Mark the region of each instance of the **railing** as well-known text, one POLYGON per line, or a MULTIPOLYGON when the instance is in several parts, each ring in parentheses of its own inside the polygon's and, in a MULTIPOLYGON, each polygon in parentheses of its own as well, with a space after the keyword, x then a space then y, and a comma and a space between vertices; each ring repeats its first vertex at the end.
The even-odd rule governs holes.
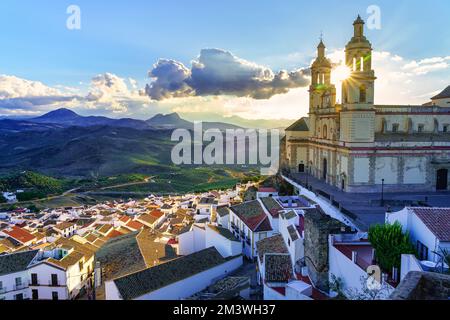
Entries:
POLYGON ((18 284, 14 285, 14 290, 20 290, 24 289, 28 287, 28 285, 24 284, 18 284))
POLYGON ((55 281, 57 282, 50 280, 49 282, 49 286, 52 287, 58 287, 63 286, 58 282, 60 281, 55 281))

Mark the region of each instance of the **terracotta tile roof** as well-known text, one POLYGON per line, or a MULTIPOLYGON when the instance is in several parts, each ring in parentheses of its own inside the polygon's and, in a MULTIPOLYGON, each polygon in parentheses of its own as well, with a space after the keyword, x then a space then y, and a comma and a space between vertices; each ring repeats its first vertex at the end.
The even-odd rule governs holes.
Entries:
POLYGON ((146 223, 152 225, 159 219, 157 217, 153 216, 150 214, 144 214, 137 218, 137 220, 143 223, 146 223))
POLYGON ((444 90, 437 95, 431 98, 431 100, 439 99, 443 99, 448 98, 450 97, 450 86, 447 86, 444 90))
POLYGON ((288 250, 282 236, 280 234, 258 241, 256 244, 258 255, 261 262, 263 261, 264 254, 275 253, 283 254, 287 254, 288 250))
POLYGON ((144 225, 141 223, 137 221, 130 221, 130 222, 126 224, 126 227, 132 230, 136 231, 141 229, 144 228, 144 225))
POLYGON ((39 250, 35 250, 31 251, 28 251, 10 254, 0 256, 0 276, 26 270, 27 267, 33 259, 37 254, 39 250))
POLYGON ((208 227, 215 232, 219 234, 223 237, 231 241, 239 242, 239 240, 234 236, 232 232, 227 229, 213 225, 209 224, 208 227))
POLYGON ((124 234, 117 230, 115 230, 111 231, 108 235, 107 238, 109 238, 109 239, 118 237, 124 235, 124 234))
POLYGON ((109 224, 105 224, 97 228, 97 231, 102 234, 105 235, 109 234, 113 228, 113 226, 109 224))
POLYGON ((3 231, 5 234, 21 243, 26 243, 31 241, 36 240, 36 237, 26 230, 16 226, 12 226, 12 227, 8 229, 4 229, 3 231))
POLYGON ((274 229, 272 229, 270 221, 268 217, 266 217, 256 228, 254 231, 255 232, 262 232, 271 231, 274 229))
POLYGON ((119 218, 119 222, 120 221, 124 223, 127 223, 132 219, 128 216, 124 216, 126 215, 122 216, 119 218))
POLYGON ((114 282, 120 294, 124 300, 131 300, 142 296, 146 294, 167 286, 171 284, 208 270, 223 264, 229 260, 223 258, 216 248, 212 247, 207 249, 185 256, 170 261, 166 263, 116 279, 114 282))
POLYGON ((62 222, 60 223, 53 227, 55 228, 53 229, 57 229, 62 231, 66 229, 70 228, 76 224, 69 222, 62 222))
POLYGON ((157 219, 161 218, 164 214, 162 211, 158 210, 154 210, 150 212, 150 214, 151 216, 156 218, 157 219))
POLYGON ((274 218, 278 218, 279 214, 279 211, 283 209, 278 203, 278 202, 271 197, 260 198, 264 206, 274 218))
POLYGON ((439 240, 445 242, 450 241, 450 208, 410 208, 408 209, 416 214, 416 215, 430 230, 439 240))
POLYGON ((293 225, 289 225, 291 226, 288 226, 287 230, 292 241, 295 241, 299 239, 299 237, 297 233, 296 229, 293 225))
POLYGON ((309 119, 304 117, 300 119, 284 130, 286 131, 309 131, 309 119))
POLYGON ((271 230, 270 225, 270 221, 266 221, 264 220, 268 219, 259 201, 255 200, 254 201, 250 201, 237 205, 231 207, 230 209, 246 224, 248 228, 257 233, 260 226, 263 229, 259 231, 266 231, 271 230), (267 222, 268 222, 269 226, 267 226, 267 222))
POLYGON ((224 217, 228 215, 229 215, 229 207, 227 206, 222 206, 217 208, 217 213, 220 217, 224 217))
POLYGON ((104 276, 106 280, 114 279, 120 277, 154 266, 155 262, 157 264, 166 262, 177 257, 175 250, 168 245, 160 242, 155 242, 156 236, 152 235, 147 229, 142 231, 134 232, 118 237, 109 240, 96 254, 96 260, 100 262, 104 271, 104 276))
POLYGON ((293 271, 291 259, 289 254, 266 254, 264 258, 265 268, 265 281, 272 282, 289 282, 290 279, 293 278, 293 271))

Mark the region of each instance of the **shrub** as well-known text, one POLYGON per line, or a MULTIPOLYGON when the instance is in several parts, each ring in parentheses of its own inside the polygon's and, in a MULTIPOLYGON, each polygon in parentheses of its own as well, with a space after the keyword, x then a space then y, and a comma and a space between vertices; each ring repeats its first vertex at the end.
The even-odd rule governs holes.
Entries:
POLYGON ((408 233, 403 233, 401 224, 397 222, 393 224, 378 225, 372 226, 369 230, 369 240, 374 248, 377 261, 381 268, 386 272, 391 272, 393 267, 400 268, 401 262, 401 254, 412 254, 417 255, 416 251, 412 244, 408 233))

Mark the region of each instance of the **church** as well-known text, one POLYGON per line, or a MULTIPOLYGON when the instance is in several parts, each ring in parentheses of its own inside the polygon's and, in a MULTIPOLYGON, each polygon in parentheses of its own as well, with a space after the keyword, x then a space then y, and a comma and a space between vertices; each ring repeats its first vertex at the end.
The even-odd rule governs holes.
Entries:
POLYGON ((351 74, 342 84, 341 103, 336 103, 336 87, 331 81, 333 66, 325 53, 325 46, 322 39, 318 46, 317 57, 311 67, 311 77, 309 109, 309 117, 300 119, 286 129, 282 145, 282 164, 289 169, 291 173, 306 173, 346 192, 357 193, 367 193, 380 192, 382 188, 386 192, 415 192, 449 190, 450 148, 450 86, 423 105, 375 105, 375 95, 376 73, 372 65, 372 45, 364 34, 364 22, 359 16, 353 24, 353 36, 345 48, 345 62, 351 74))

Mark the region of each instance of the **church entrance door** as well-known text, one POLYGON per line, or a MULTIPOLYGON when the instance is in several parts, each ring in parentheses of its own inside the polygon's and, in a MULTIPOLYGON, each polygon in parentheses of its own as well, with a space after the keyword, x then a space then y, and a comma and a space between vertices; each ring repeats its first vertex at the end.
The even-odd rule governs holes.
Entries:
POLYGON ((437 170, 436 189, 439 190, 447 190, 448 186, 448 169, 439 169, 441 170, 437 170))
POLYGON ((323 180, 326 180, 327 178, 327 173, 328 175, 327 168, 327 159, 324 159, 323 162, 323 177, 322 175, 323 180))
POLYGON ((303 164, 299 164, 299 170, 298 168, 299 172, 300 173, 304 173, 305 171, 305 165, 303 164))

